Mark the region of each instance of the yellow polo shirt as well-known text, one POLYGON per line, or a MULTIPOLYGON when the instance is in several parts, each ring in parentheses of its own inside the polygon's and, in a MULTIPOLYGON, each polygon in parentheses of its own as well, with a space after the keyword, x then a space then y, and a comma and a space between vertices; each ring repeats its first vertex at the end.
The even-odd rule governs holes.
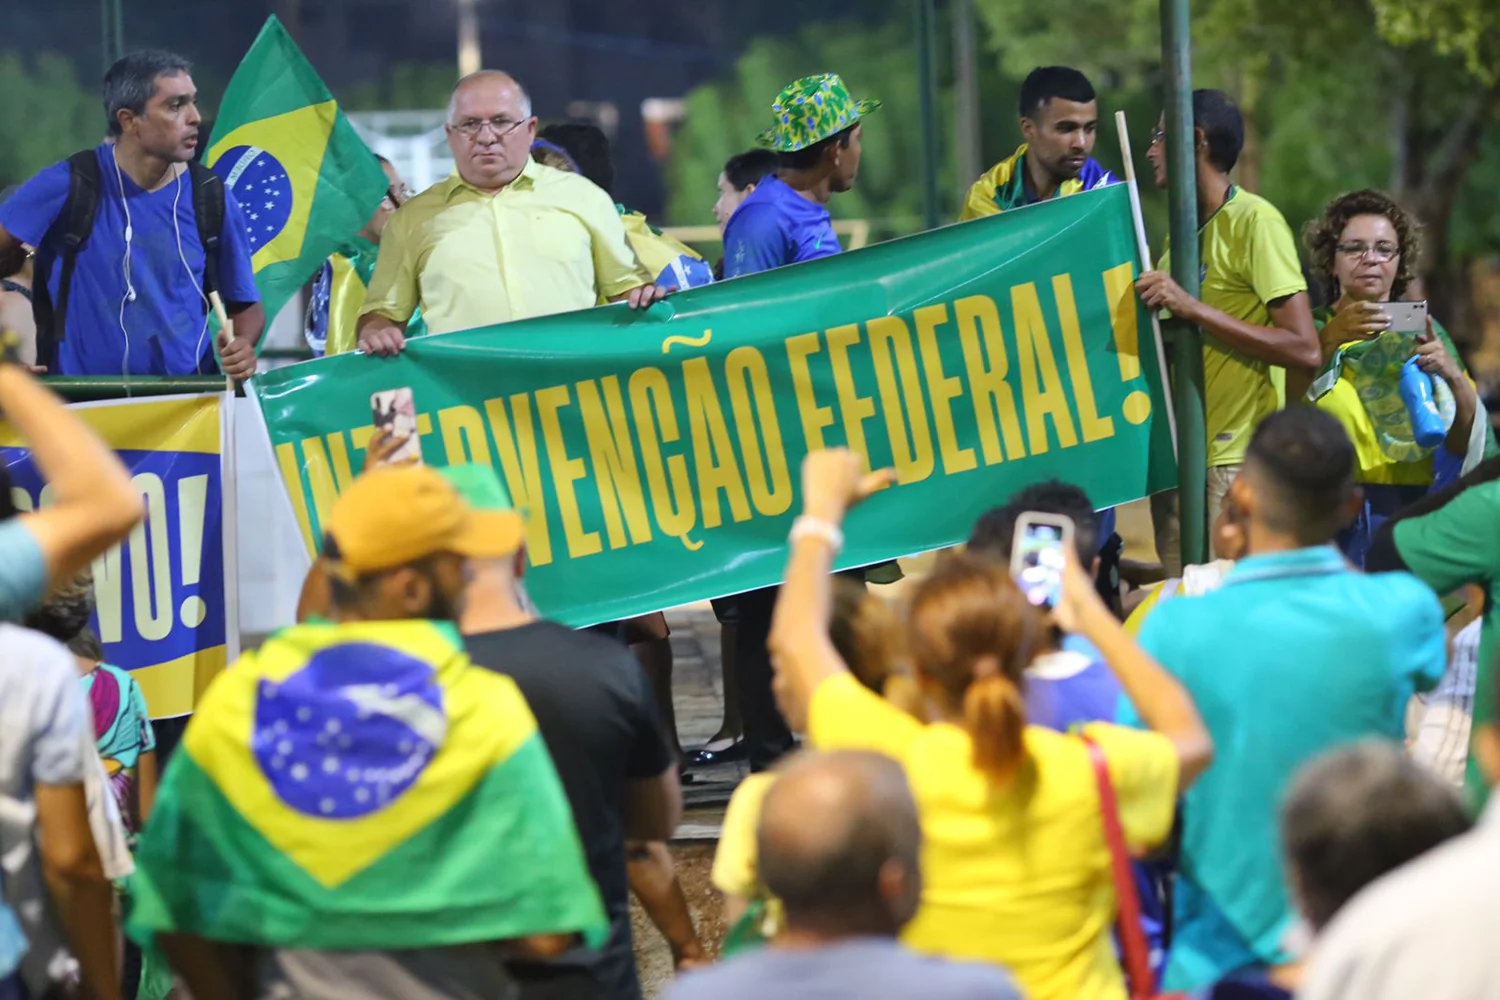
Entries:
POLYGON ((419 306, 432 334, 442 334, 592 307, 602 299, 612 299, 652 280, 628 244, 624 226, 610 197, 584 177, 529 161, 520 176, 497 194, 486 194, 464 182, 457 173, 407 202, 389 221, 382 238, 380 255, 360 315, 380 314, 398 322, 407 321, 419 306))
MULTIPOLYGON (((1282 214, 1265 199, 1235 186, 1228 201, 1200 229, 1201 301, 1250 325, 1272 326, 1267 303, 1306 290, 1294 237, 1282 214)), ((1205 330, 1202 337, 1209 468, 1242 464, 1251 435, 1260 421, 1284 404, 1284 369, 1247 358, 1221 343, 1205 330)), ((1170 248, 1158 264, 1160 270, 1170 270, 1170 248)))

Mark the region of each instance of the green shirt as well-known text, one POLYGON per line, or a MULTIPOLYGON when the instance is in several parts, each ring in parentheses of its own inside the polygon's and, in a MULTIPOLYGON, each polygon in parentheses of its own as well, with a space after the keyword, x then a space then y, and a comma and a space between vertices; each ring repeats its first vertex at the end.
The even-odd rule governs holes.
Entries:
MULTIPOLYGON (((1482 587, 1485 596, 1478 661, 1478 677, 1472 719, 1476 726, 1492 721, 1495 716, 1497 636, 1500 632, 1500 612, 1497 608, 1494 591, 1500 571, 1500 479, 1469 487, 1436 511, 1399 522, 1394 528, 1394 545, 1407 568, 1441 595, 1469 583, 1482 587)), ((1487 784, 1471 753, 1466 780, 1473 803, 1482 804, 1487 794, 1487 784)))

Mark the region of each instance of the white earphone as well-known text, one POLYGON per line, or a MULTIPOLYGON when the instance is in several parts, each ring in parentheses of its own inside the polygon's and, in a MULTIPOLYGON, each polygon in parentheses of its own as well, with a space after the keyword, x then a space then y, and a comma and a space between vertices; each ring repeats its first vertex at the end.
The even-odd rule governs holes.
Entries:
MULTIPOLYGON (((133 285, 132 270, 133 229, 128 200, 123 183, 123 173, 119 165, 117 149, 111 148, 111 158, 114 165, 125 219, 122 271, 125 287, 119 310, 119 324, 124 341, 124 352, 122 356, 122 376, 128 377, 130 338, 125 321, 125 306, 137 300, 138 294, 133 285)), ((187 261, 183 247, 178 209, 182 190, 184 169, 176 175, 176 187, 171 211, 179 258, 189 279, 205 305, 204 319, 194 357, 200 359, 209 323, 211 304, 187 261)))

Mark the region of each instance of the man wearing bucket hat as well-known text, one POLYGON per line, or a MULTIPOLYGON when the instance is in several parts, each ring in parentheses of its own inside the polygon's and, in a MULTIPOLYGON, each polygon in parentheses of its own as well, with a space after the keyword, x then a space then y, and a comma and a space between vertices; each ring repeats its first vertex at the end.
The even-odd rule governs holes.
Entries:
MULTIPOLYGON (((724 276, 733 278, 838 254, 841 250, 826 204, 833 195, 852 190, 860 166, 863 119, 881 106, 879 101, 854 99, 838 74, 826 73, 801 79, 784 88, 771 106, 774 123, 757 137, 757 145, 776 151, 780 162, 775 174, 765 178, 734 212, 724 230, 724 276)), ((732 597, 739 617, 734 657, 738 683, 746 753, 752 770, 764 770, 794 746, 793 735, 777 708, 771 688, 772 674, 767 646, 771 616, 779 588, 772 587, 732 597)))
POLYGON ((571 995, 617 1000, 639 1000, 641 995, 631 939, 629 888, 635 888, 649 914, 662 928, 680 962, 702 959, 702 950, 669 864, 650 883, 666 881, 668 892, 650 891, 637 877, 637 869, 670 856, 646 847, 627 856, 627 842, 661 842, 670 838, 680 818, 682 801, 674 758, 668 748, 651 687, 633 655, 618 642, 536 617, 521 583, 525 564, 523 522, 497 472, 488 464, 468 464, 440 470, 476 514, 493 521, 507 551, 472 559, 460 625, 469 655, 477 665, 511 677, 528 702, 564 785, 592 875, 600 890, 610 922, 610 935, 600 953, 577 950, 548 962, 512 962, 510 972, 521 985, 520 998, 571 995))
POLYGON ((772 105, 773 125, 758 136, 757 145, 777 151, 780 161, 777 174, 760 185, 735 213, 725 230, 725 276, 732 278, 838 253, 841 249, 826 206, 831 195, 852 190, 860 165, 862 120, 881 105, 877 100, 855 101, 838 74, 827 73, 801 79, 782 90, 772 105))

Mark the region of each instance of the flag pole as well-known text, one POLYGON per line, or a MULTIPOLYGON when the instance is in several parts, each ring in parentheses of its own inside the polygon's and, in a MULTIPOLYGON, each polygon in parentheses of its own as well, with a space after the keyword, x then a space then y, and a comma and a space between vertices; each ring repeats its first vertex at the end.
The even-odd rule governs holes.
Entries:
MULTIPOLYGON (((1125 111, 1116 110, 1115 121, 1136 235, 1140 271, 1143 273, 1154 268, 1145 227, 1125 111)), ((1147 310, 1154 337, 1155 350, 1174 453, 1174 458, 1178 458, 1178 426, 1159 316, 1156 310, 1147 310)))

